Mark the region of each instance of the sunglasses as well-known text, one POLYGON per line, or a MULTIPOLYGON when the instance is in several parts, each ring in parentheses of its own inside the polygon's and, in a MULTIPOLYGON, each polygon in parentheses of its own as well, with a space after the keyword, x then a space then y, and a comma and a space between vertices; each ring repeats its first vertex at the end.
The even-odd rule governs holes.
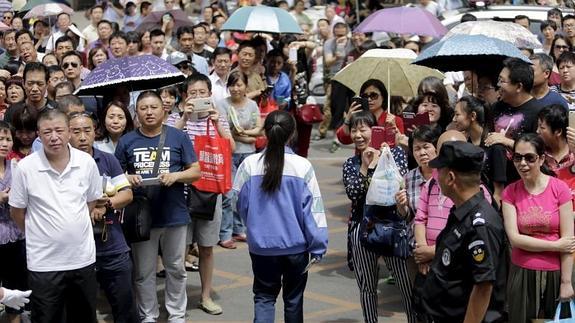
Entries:
POLYGON ((67 69, 70 66, 74 67, 72 68, 76 68, 80 65, 77 63, 72 62, 70 63, 63 63, 62 66, 63 69, 67 69))
POLYGON ((557 49, 562 49, 567 50, 570 48, 566 45, 555 45, 554 48, 557 49))
POLYGON ((374 92, 368 92, 370 93, 365 93, 361 95, 362 98, 367 99, 371 99, 373 101, 378 99, 380 95, 378 93, 374 92))
POLYGON ((175 66, 179 69, 189 70, 190 69, 192 65, 188 63, 182 63, 175 66))
POLYGON ((513 162, 518 163, 520 163, 524 158, 526 162, 531 164, 535 163, 538 159, 539 157, 537 154, 533 153, 528 153, 523 155, 518 153, 514 153, 512 157, 513 162))

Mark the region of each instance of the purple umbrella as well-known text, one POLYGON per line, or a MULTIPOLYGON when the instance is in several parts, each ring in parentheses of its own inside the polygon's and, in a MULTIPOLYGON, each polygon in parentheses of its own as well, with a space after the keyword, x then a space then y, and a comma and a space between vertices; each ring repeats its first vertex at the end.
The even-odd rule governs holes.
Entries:
POLYGON ((174 30, 176 30, 182 26, 189 26, 193 25, 192 21, 188 17, 185 12, 179 9, 174 10, 168 10, 158 11, 152 12, 141 21, 136 30, 140 32, 144 32, 148 30, 152 30, 156 28, 162 28, 161 19, 163 15, 169 13, 173 17, 174 25, 174 30))
POLYGON ((185 76, 175 67, 158 57, 151 55, 142 55, 140 56, 132 56, 116 59, 111 59, 103 63, 90 72, 86 78, 82 82, 80 87, 75 92, 76 95, 100 95, 111 94, 118 86, 122 85, 127 87, 132 91, 138 91, 150 89, 157 89, 185 81, 185 76))
POLYGON ((447 33, 448 31, 435 16, 426 10, 416 7, 397 7, 393 8, 383 9, 377 11, 369 16, 355 28, 355 31, 364 33, 369 32, 389 32, 401 34, 409 34, 425 36, 429 36, 437 38, 441 37, 447 33))

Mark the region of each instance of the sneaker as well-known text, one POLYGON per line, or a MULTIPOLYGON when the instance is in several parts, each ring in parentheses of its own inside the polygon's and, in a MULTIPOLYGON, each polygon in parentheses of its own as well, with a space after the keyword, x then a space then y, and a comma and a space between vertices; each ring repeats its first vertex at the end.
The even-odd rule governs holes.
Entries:
POLYGON ((339 143, 334 141, 331 146, 329 150, 331 152, 329 153, 334 153, 339 150, 340 146, 340 144, 339 143))
POLYGON ((247 238, 246 234, 233 234, 232 237, 233 240, 237 242, 247 242, 247 238))
POLYGON ((317 134, 313 136, 312 136, 311 140, 314 141, 318 141, 322 140, 326 137, 325 135, 317 134))
POLYGON ((218 245, 222 247, 222 248, 229 249, 236 249, 237 247, 233 239, 228 239, 230 240, 220 241, 219 240, 218 245))
POLYGON ((198 308, 202 309, 205 312, 211 315, 219 315, 223 313, 223 309, 217 304, 210 299, 206 300, 203 300, 198 303, 198 308))
POLYGON ((185 261, 185 267, 186 271, 192 272, 196 272, 199 271, 199 266, 197 262, 191 262, 185 261))

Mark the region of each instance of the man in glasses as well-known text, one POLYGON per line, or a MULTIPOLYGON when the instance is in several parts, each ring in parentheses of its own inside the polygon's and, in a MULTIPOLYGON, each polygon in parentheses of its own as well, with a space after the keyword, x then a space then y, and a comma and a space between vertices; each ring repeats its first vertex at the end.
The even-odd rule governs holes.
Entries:
POLYGON ((507 247, 505 241, 505 233, 501 217, 486 199, 480 188, 481 171, 483 167, 484 151, 470 143, 461 141, 445 142, 441 147, 438 157, 429 162, 429 166, 438 170, 438 182, 442 193, 453 201, 454 205, 450 212, 446 226, 437 237, 434 257, 421 291, 422 305, 428 315, 438 322, 461 322, 465 319, 476 322, 498 322, 504 320, 505 295, 507 272, 507 247), (447 283, 450 287, 448 291, 437 297, 447 283))
POLYGON ((185 54, 176 51, 169 55, 167 59, 167 62, 175 66, 176 67, 187 77, 197 72, 193 66, 193 64, 188 58, 185 54))
POLYGON ((568 37, 572 44, 575 40, 575 16, 570 14, 569 14, 565 16, 564 15, 562 22, 562 29, 566 37, 567 36, 568 37))
POLYGON ((65 53, 61 61, 61 67, 67 79, 74 84, 76 90, 81 86, 81 78, 82 66, 83 68, 81 57, 79 53, 74 51, 70 51, 65 53))

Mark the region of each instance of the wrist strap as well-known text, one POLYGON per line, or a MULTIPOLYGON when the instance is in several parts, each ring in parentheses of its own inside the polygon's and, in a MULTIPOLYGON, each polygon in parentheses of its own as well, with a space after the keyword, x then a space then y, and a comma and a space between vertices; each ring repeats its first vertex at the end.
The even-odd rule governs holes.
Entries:
POLYGON ((157 149, 153 168, 152 177, 156 177, 158 176, 159 168, 163 151, 164 146, 166 137, 166 134, 167 130, 165 125, 163 125, 162 128, 157 149))

